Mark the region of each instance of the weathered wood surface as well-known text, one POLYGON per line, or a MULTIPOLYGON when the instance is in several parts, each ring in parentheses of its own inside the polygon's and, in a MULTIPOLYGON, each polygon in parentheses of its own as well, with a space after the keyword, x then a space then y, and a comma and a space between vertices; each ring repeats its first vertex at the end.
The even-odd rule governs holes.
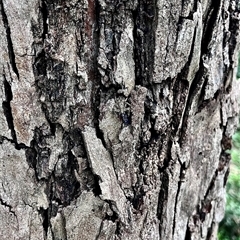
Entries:
POLYGON ((231 135, 237 124, 239 90, 239 83, 235 81, 236 62, 239 25, 239 6, 236 0, 182 0, 128 0, 111 1, 107 0, 54 0, 0 0, 0 96, 2 104, 0 108, 0 239, 62 240, 117 239, 159 239, 163 240, 200 239, 215 239, 218 225, 224 215, 225 187, 229 164, 229 157, 225 151, 230 148, 231 135))

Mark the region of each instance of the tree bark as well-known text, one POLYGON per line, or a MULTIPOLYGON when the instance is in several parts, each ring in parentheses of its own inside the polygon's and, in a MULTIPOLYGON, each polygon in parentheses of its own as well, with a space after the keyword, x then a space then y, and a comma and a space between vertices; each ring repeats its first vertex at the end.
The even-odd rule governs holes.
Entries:
POLYGON ((239 4, 234 0, 181 0, 121 0, 117 1, 103 0, 21 0, 0 0, 0 96, 2 104, 0 113, 0 239, 86 240, 95 239, 159 239, 163 240, 216 239, 218 224, 224 216, 225 188, 230 158, 226 151, 231 148, 231 136, 237 124, 239 83, 235 81, 239 20, 239 4))

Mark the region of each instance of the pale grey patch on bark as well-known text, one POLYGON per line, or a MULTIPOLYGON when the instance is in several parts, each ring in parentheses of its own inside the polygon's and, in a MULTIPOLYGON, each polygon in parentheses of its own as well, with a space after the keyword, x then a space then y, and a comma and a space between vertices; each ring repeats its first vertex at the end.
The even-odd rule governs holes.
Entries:
POLYGON ((97 138, 94 128, 86 127, 83 132, 83 136, 86 149, 90 164, 94 174, 96 174, 99 178, 99 183, 101 190, 101 197, 105 200, 109 200, 113 201, 116 205, 118 211, 120 212, 124 207, 126 200, 123 192, 121 188, 119 187, 116 175, 114 169, 112 160, 110 155, 108 151, 104 147, 101 142, 101 140, 97 138))
POLYGON ((0 198, 0 202, 1 212, 0 216, 1 220, 1 231, 0 235, 1 239, 28 239, 29 237, 32 239, 42 239, 43 237, 42 220, 38 213, 38 209, 42 208, 46 209, 48 206, 48 200, 46 195, 44 192, 44 186, 36 185, 34 181, 34 171, 30 169, 26 161, 24 160, 25 156, 24 150, 17 150, 11 142, 4 140, 0 146, 0 198))
MULTIPOLYGON (((88 192, 83 192, 77 200, 74 205, 67 207, 63 209, 61 218, 64 217, 65 224, 65 229, 67 237, 62 239, 81 239, 85 240, 90 239, 95 239, 98 235, 101 228, 102 221, 106 214, 113 214, 105 202, 100 199, 95 197, 92 193, 88 192)), ((62 230, 57 225, 55 230, 62 230)), ((116 227, 113 224, 112 228, 116 227)))

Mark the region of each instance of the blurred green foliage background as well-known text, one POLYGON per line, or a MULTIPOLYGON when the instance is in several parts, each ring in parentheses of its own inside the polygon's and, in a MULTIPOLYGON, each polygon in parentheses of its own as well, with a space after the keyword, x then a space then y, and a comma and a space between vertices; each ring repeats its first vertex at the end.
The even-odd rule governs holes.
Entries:
POLYGON ((219 240, 240 240, 240 130, 239 128, 233 136, 233 146, 231 152, 230 150, 232 160, 230 166, 230 172, 228 180, 226 187, 227 192, 226 201, 227 199, 226 207, 225 216, 222 222, 220 223, 218 236, 219 240))

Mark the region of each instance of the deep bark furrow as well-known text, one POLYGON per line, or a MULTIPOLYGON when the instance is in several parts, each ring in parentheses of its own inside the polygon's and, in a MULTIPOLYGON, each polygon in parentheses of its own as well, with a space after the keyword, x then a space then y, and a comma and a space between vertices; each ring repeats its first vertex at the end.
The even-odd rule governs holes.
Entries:
POLYGON ((154 65, 154 60, 155 38, 155 32, 157 20, 157 11, 156 0, 152 0, 147 3, 143 0, 139 0, 138 3, 137 9, 133 11, 134 27, 133 31, 134 41, 135 49, 134 47, 135 69, 136 81, 136 85, 149 86, 152 80, 153 71, 154 65))
POLYGON ((210 227, 209 227, 207 235, 207 239, 213 239, 211 238, 215 235, 213 235, 214 227, 215 223, 213 222, 212 222, 210 227))
MULTIPOLYGON (((205 24, 205 28, 203 31, 203 38, 201 42, 202 46, 201 48, 202 50, 200 64, 199 69, 190 85, 190 87, 187 101, 186 102, 186 108, 183 115, 183 121, 182 128, 180 136, 184 136, 184 131, 187 127, 187 121, 189 112, 191 108, 192 102, 197 94, 197 93, 200 89, 200 94, 198 98, 199 104, 199 110, 197 111, 201 111, 201 110, 205 105, 202 99, 204 99, 205 93, 205 88, 207 84, 208 80, 205 74, 206 70, 204 68, 202 59, 205 53, 207 52, 209 43, 212 39, 212 33, 214 29, 216 26, 216 22, 219 16, 219 12, 221 8, 221 6, 220 6, 222 2, 223 1, 219 0, 219 4, 215 5, 214 1, 211 3, 215 6, 208 8, 210 9, 208 10, 212 12, 206 15, 210 18, 205 24)), ((192 49, 189 57, 190 61, 192 57, 193 48, 192 49)), ((194 34, 194 38, 195 40, 196 32, 196 28, 194 34)), ((187 70, 187 66, 186 64, 186 68, 187 70)))
POLYGON ((49 209, 43 210, 45 209, 40 209, 39 212, 41 214, 43 221, 42 220, 42 225, 44 232, 44 240, 46 240, 48 235, 48 231, 50 226, 49 227, 50 222, 49 221, 49 216, 48 218, 49 214, 49 209))
POLYGON ((223 1, 222 0, 218 0, 216 1, 212 0, 208 12, 206 16, 205 23, 203 31, 202 49, 202 53, 205 54, 208 52, 209 44, 211 40, 212 42, 212 34, 214 30, 214 29, 217 25, 217 22, 221 14, 221 10, 223 1))
POLYGON ((3 75, 3 79, 4 79, 3 83, 5 92, 5 98, 6 100, 2 102, 2 106, 6 120, 8 124, 8 126, 11 131, 12 140, 17 144, 17 140, 16 133, 14 127, 13 116, 12 114, 11 103, 13 96, 11 88, 11 86, 6 79, 5 75, 3 75))
MULTIPOLYGON (((229 18, 230 23, 229 24, 230 37, 229 34, 226 34, 226 38, 224 44, 227 45, 223 47, 229 46, 228 55, 228 56, 230 63, 233 63, 234 62, 234 58, 236 49, 235 46, 239 44, 238 38, 239 40, 239 34, 240 33, 236 34, 235 29, 239 29, 240 26, 238 14, 240 13, 240 8, 236 6, 236 8, 235 9, 231 7, 233 5, 235 1, 231 1, 228 11, 230 12, 228 13, 226 21, 229 18)), ((232 78, 234 77, 232 72, 233 70, 233 66, 226 66, 225 73, 224 85, 228 93, 229 91, 230 93, 232 86, 232 78)), ((238 2, 236 1, 236 5, 238 5, 238 2)))
POLYGON ((46 37, 48 33, 48 22, 47 24, 48 18, 48 11, 47 6, 44 0, 42 0, 41 3, 42 4, 41 8, 43 23, 43 29, 42 38, 43 42, 46 37))
POLYGON ((3 0, 0 0, 0 5, 2 18, 6 32, 6 35, 8 47, 8 51, 10 63, 11 64, 12 68, 16 75, 19 80, 19 75, 17 67, 15 60, 15 55, 14 51, 13 44, 11 37, 11 32, 10 27, 9 25, 7 16, 4 9, 3 0))
POLYGON ((174 237, 176 222, 176 220, 177 216, 176 218, 177 210, 178 202, 178 198, 181 187, 181 180, 179 180, 178 185, 178 187, 175 199, 174 214, 173 221, 172 226, 173 224, 172 231, 172 237, 174 237))
POLYGON ((191 233, 189 228, 187 225, 187 228, 184 240, 191 240, 192 238, 191 237, 191 233))
MULTIPOLYGON (((167 201, 168 195, 168 186, 169 182, 168 175, 164 172, 161 177, 161 181, 163 186, 161 186, 161 189, 159 193, 158 207, 157 212, 158 220, 159 218, 160 222, 159 226, 161 226, 161 222, 164 214, 163 215, 163 210, 166 199, 167 201)), ((161 230, 161 227, 160 228, 161 230)))
POLYGON ((96 20, 100 18, 100 14, 101 10, 100 5, 98 0, 94 3, 94 13, 95 17, 94 22, 95 25, 93 31, 94 46, 94 50, 93 67, 93 79, 94 83, 92 96, 93 108, 93 113, 95 114, 94 119, 94 124, 96 131, 97 136, 102 142, 102 143, 106 149, 107 147, 103 133, 100 128, 99 124, 101 111, 100 110, 101 96, 101 92, 104 91, 101 82, 100 83, 101 75, 98 69, 98 64, 97 57, 99 56, 100 40, 100 21, 96 20))
POLYGON ((216 178, 217 178, 218 174, 218 168, 215 172, 215 173, 212 178, 208 187, 204 196, 203 201, 204 202, 208 200, 210 194, 209 194, 214 187, 216 178))

